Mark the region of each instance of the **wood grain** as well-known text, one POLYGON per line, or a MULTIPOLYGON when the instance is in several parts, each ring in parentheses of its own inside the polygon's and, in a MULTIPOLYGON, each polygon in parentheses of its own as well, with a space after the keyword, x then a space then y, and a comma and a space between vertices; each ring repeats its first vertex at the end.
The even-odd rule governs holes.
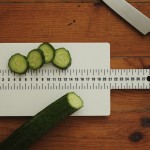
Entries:
MULTIPOLYGON (((103 145, 103 149, 111 149, 112 145, 115 149, 119 149, 121 147, 125 149, 128 148, 133 149, 139 147, 139 149, 148 150, 149 147, 150 133, 148 128, 142 128, 141 125, 140 118, 142 117, 149 116, 150 114, 149 112, 140 111, 138 112, 133 112, 136 110, 132 111, 112 112, 112 115, 109 117, 91 117, 93 118, 85 117, 77 117, 73 118, 73 117, 68 118, 58 125, 57 127, 50 131, 42 138, 31 147, 31 150, 37 149, 40 150, 48 150, 50 146, 52 150, 59 149, 78 149, 83 148, 90 149, 95 148, 96 150, 100 149, 101 145, 103 145), (143 133, 144 134, 144 138, 138 143, 132 143, 128 138, 129 134, 135 131, 139 131, 143 133)), ((1 123, 0 127, 2 131, 0 135, 0 139, 2 140, 6 137, 24 122, 27 119, 17 118, 7 118, 7 120, 5 119, 0 119, 1 123)), ((113 103, 113 98, 112 101, 113 103)))
MULTIPOLYGON (((101 148, 104 149, 111 149, 111 146, 116 149, 122 148, 123 149, 129 148, 130 149, 138 148, 142 150, 142 148, 146 150, 146 147, 148 150, 149 146, 149 142, 150 138, 149 133, 149 129, 145 128, 141 128, 140 124, 140 120, 139 117, 142 117, 146 115, 150 115, 149 113, 141 112, 117 113, 113 112, 115 113, 112 113, 111 117, 93 117, 89 119, 89 117, 79 117, 71 118, 73 117, 68 118, 65 120, 54 129, 49 132, 42 138, 37 142, 29 149, 34 150, 36 149, 41 150, 48 150, 50 147, 52 150, 61 149, 87 149, 91 149, 93 148, 97 150, 101 148), (143 140, 142 140, 138 143, 133 143, 128 140, 128 138, 129 134, 133 132, 133 131, 137 130, 143 132, 144 136, 143 140)), ((9 119, 9 121, 3 120, 1 120, 3 127, 1 124, 1 129, 3 129, 3 137, 6 136, 16 128, 16 127, 20 126, 21 120, 23 123, 25 119, 23 120, 19 118, 18 119, 14 118, 13 119, 9 119), (11 123, 11 127, 7 125, 11 123)))
MULTIPOLYGON (((103 0, 0 0, 0 3, 98 3, 102 1, 103 0)), ((146 2, 147 3, 148 2, 149 4, 150 0, 127 0, 128 2, 135 3, 140 2, 141 3, 145 3, 146 2)))
MULTIPOLYGON (((150 56, 150 51, 149 53, 150 45, 150 35, 144 36, 142 35, 117 15, 111 11, 108 7, 102 4, 101 6, 97 7, 90 3, 79 4, 73 3, 58 3, 38 4, 40 3, 34 4, 35 3, 27 4, 0 4, 0 30, 0 42, 41 42, 45 41, 54 42, 107 42, 111 43, 111 56, 150 56)), ((147 3, 134 3, 135 8, 136 7, 148 16, 150 16, 150 5, 147 3)))
MULTIPOLYGON (((143 69, 150 68, 150 34, 143 36, 106 6, 105 4, 95 5, 93 0, 32 0, 0 0, 0 42, 41 42, 45 41, 54 42, 109 42, 111 45, 111 69, 143 69), (64 2, 71 2, 69 3, 62 3, 64 2)), ((136 150, 134 149, 142 150, 146 150, 150 149, 150 128, 141 126, 141 118, 146 117, 150 117, 150 94, 149 90, 111 90, 111 116, 107 117, 70 117, 66 119, 55 128, 48 133, 31 147, 30 150, 73 150, 77 149, 98 150, 136 150), (129 140, 129 135, 135 131, 140 131, 143 135, 143 139, 135 143, 129 140)), ((18 127, 27 120, 30 119, 27 117, 0 117, 0 142, 4 139, 18 127)), ((150 17, 150 0, 128 0, 133 5, 145 14, 150 17)))
POLYGON ((150 57, 111 57, 111 68, 114 69, 150 69, 150 57))

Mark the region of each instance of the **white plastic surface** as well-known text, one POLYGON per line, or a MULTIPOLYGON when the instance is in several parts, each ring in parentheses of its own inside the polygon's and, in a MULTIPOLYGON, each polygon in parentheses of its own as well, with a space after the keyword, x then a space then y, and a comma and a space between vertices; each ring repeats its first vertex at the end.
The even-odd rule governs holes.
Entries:
MULTIPOLYGON (((66 89, 64 90, 58 90, 53 90, 0 90, 0 116, 33 116, 48 105, 70 91, 66 89)), ((64 47, 70 51, 72 58, 72 62, 71 69, 84 68, 84 69, 88 68, 97 69, 97 68, 102 69, 110 69, 110 45, 107 43, 51 43, 56 48, 64 47)), ((81 90, 73 90, 84 100, 84 107, 75 113, 74 116, 108 116, 110 113, 110 90, 81 90)), ((1 53, 0 58, 0 69, 8 69, 7 63, 12 54, 19 53, 26 55, 31 50, 38 47, 42 43, 0 43, 0 50, 1 53)), ((48 64, 41 68, 56 68, 53 66, 48 64)))

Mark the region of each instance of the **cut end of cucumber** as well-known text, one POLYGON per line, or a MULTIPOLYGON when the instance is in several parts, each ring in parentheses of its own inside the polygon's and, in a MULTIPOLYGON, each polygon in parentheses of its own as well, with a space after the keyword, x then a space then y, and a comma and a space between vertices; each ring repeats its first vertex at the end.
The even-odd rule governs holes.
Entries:
POLYGON ((43 53, 45 58, 45 63, 48 63, 52 61, 54 57, 55 51, 54 47, 50 44, 48 43, 44 43, 40 45, 39 48, 43 53))
POLYGON ((11 71, 16 72, 14 73, 22 74, 26 72, 28 68, 28 63, 25 56, 22 55, 18 53, 12 56, 11 57, 9 60, 8 65, 11 71))
POLYGON ((56 49, 55 54, 55 56, 53 60, 53 64, 57 67, 61 69, 67 69, 71 64, 71 60, 72 62, 71 57, 69 51, 64 48, 58 48, 60 49, 56 49))
POLYGON ((76 109, 81 109, 79 108, 83 107, 83 102, 81 98, 76 94, 73 92, 69 93, 68 94, 68 101, 71 106, 72 107, 76 109))

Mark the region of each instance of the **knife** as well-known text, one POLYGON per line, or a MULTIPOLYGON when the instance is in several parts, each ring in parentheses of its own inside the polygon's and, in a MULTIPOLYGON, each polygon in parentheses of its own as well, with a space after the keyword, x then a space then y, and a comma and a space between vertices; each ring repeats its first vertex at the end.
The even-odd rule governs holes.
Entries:
POLYGON ((143 34, 145 35, 150 32, 150 19, 135 8, 131 5, 125 0, 103 0, 104 4, 105 3, 118 14, 133 26, 139 31, 143 34))

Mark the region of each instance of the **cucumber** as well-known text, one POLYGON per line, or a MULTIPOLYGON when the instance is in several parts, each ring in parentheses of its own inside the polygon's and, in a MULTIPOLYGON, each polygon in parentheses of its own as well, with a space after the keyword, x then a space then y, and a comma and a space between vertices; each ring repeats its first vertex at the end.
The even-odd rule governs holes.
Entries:
POLYGON ((67 69, 71 64, 71 60, 72 62, 71 56, 69 52, 69 51, 64 48, 58 48, 60 49, 56 49, 55 52, 55 56, 53 60, 53 62, 54 66, 55 66, 61 69, 67 69))
POLYGON ((83 106, 83 102, 79 96, 72 92, 71 92, 69 93, 68 93, 51 104, 44 109, 25 123, 19 128, 15 131, 6 139, 0 144, 0 150, 25 150, 33 143, 49 130, 56 126, 56 124, 66 117, 72 114, 83 106))
POLYGON ((45 63, 48 63, 52 61, 54 57, 55 53, 55 51, 54 47, 50 44, 46 42, 42 44, 37 48, 39 49, 44 53, 45 61, 45 63))
POLYGON ((21 53, 17 53, 12 56, 11 57, 9 60, 8 65, 11 71, 16 72, 14 73, 22 74, 26 73, 26 72, 29 67, 28 68, 28 63, 26 57, 20 54, 21 53))
POLYGON ((33 49, 35 50, 31 50, 28 54, 27 56, 27 60, 29 64, 29 66, 30 68, 36 70, 34 69, 38 69, 43 66, 44 62, 44 55, 42 51, 38 49, 33 49))

